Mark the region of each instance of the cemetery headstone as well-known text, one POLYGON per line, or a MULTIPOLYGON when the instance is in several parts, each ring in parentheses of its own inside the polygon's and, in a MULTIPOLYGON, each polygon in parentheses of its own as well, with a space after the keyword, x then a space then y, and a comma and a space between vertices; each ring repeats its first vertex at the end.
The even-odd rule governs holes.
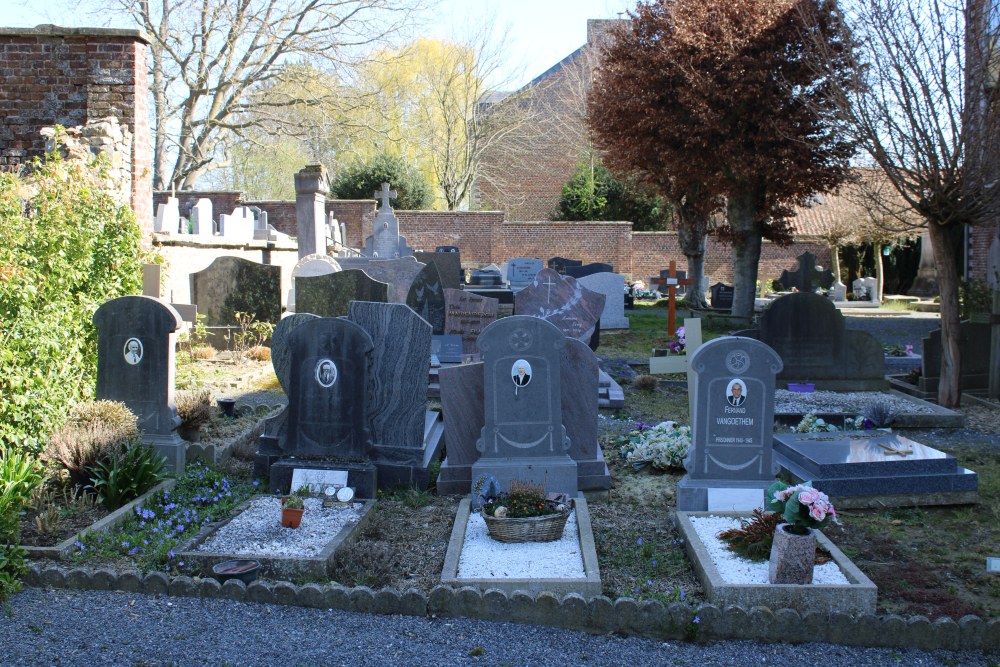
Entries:
POLYGON ((497 299, 482 296, 460 290, 444 289, 446 306, 445 331, 447 335, 460 335, 462 343, 462 354, 468 357, 479 358, 479 351, 476 345, 476 340, 481 332, 492 322, 497 319, 498 311, 498 303, 497 299))
POLYGON ((565 337, 557 327, 536 317, 513 316, 495 321, 479 336, 478 345, 483 354, 485 423, 476 446, 481 455, 472 468, 473 479, 488 473, 494 475, 505 489, 515 479, 544 485, 547 492, 577 493, 577 464, 569 455, 570 444, 562 418, 561 395, 561 351, 565 344, 565 337))
POLYGON ((444 335, 446 308, 444 290, 437 268, 434 264, 426 264, 411 283, 406 300, 407 305, 430 324, 434 335, 444 335))
POLYGON ((371 336, 373 348, 366 408, 371 426, 371 438, 374 448, 373 460, 378 470, 379 488, 393 488, 398 485, 426 488, 429 480, 428 468, 438 457, 444 427, 437 424, 440 413, 427 411, 427 382, 431 350, 431 329, 429 324, 410 308, 404 305, 355 301, 350 306, 349 320, 357 324, 371 336), (433 436, 432 442, 425 442, 425 433, 433 436))
POLYGON ((843 302, 847 300, 846 293, 846 285, 839 281, 835 281, 831 288, 831 297, 834 302, 843 302))
POLYGON ((388 301, 394 303, 405 304, 408 296, 410 287, 414 280, 426 264, 415 261, 415 257, 408 256, 394 259, 374 259, 363 257, 343 257, 337 259, 343 269, 361 269, 373 279, 389 285, 388 301))
POLYGON ((578 267, 583 265, 583 261, 558 257, 558 256, 550 258, 547 262, 547 267, 554 270, 561 275, 566 275, 566 271, 567 267, 574 266, 578 267))
POLYGON ((605 297, 588 289, 569 276, 561 276, 552 269, 542 269, 535 277, 534 281, 515 295, 515 315, 528 315, 544 319, 554 324, 566 335, 590 343, 599 326, 600 316, 604 309, 605 297))
MULTIPOLYGON (((991 346, 991 324, 966 321, 959 324, 959 343, 961 363, 960 374, 960 388, 965 391, 987 390, 989 386, 989 370, 990 362, 989 355, 984 353, 991 346)), ((940 382, 942 347, 941 329, 935 329, 922 339, 921 375, 918 380, 918 386, 922 392, 936 394, 940 382)))
POLYGON ((852 282, 852 291, 856 299, 861 301, 878 302, 877 285, 877 280, 874 278, 869 278, 861 277, 852 282))
POLYGON ((710 289, 710 299, 712 308, 723 310, 731 310, 732 308, 734 293, 734 287, 720 282, 713 285, 710 289))
POLYGON ((594 353, 584 342, 567 337, 560 356, 562 418, 570 443, 569 456, 576 461, 578 469, 578 488, 588 490, 605 490, 610 488, 610 473, 598 441, 599 388, 600 366, 594 353))
POLYGON ((214 235, 215 227, 213 215, 213 205, 211 200, 207 198, 199 198, 192 207, 190 214, 191 228, 191 234, 210 237, 214 235))
POLYGON ((154 223, 154 231, 175 234, 179 233, 181 220, 179 210, 179 201, 175 196, 170 196, 165 203, 158 203, 154 223))
POLYGON ((315 254, 326 254, 327 250, 325 225, 326 219, 325 207, 328 190, 326 170, 321 164, 308 165, 294 175, 296 198, 296 232, 299 258, 315 254))
POLYGON ((472 466, 481 456, 475 446, 484 425, 484 387, 482 363, 467 363, 440 369, 439 376, 442 409, 446 411, 445 425, 446 458, 442 465, 437 482, 438 494, 467 494, 472 484, 472 466))
POLYGON ((600 317, 600 330, 619 329, 627 329, 631 326, 629 320, 625 315, 625 280, 623 275, 612 273, 597 273, 588 275, 578 279, 579 284, 587 289, 605 295, 605 305, 600 317))
POLYGON ((240 206, 234 209, 231 214, 224 214, 220 215, 219 224, 220 235, 228 240, 244 242, 252 241, 254 238, 254 226, 255 224, 253 216, 247 207, 240 206))
POLYGON ((782 367, 781 359, 774 350, 756 340, 739 337, 723 337, 705 343, 693 354, 689 367, 690 385, 695 395, 692 404, 692 444, 685 462, 687 473, 677 485, 677 509, 681 511, 741 511, 763 506, 763 491, 773 483, 777 468, 772 451, 775 377, 782 367))
POLYGON ((427 264, 434 264, 438 271, 442 285, 446 288, 459 289, 462 281, 461 255, 457 251, 437 252, 432 253, 420 251, 415 252, 414 256, 417 262, 427 264))
POLYGON ((503 278, 499 270, 482 269, 484 270, 474 270, 470 277, 469 286, 492 287, 502 288, 504 284, 503 278))
POLYGON ((232 331, 237 325, 236 312, 249 313, 259 322, 277 323, 281 316, 281 270, 279 266, 260 264, 237 257, 226 256, 216 258, 206 269, 190 274, 192 300, 197 307, 197 312, 205 315, 205 321, 215 346, 226 347, 220 336, 232 331))
POLYGON ((511 289, 515 291, 522 289, 531 283, 540 270, 544 268, 543 262, 539 259, 531 258, 519 257, 508 260, 507 267, 507 280, 511 289))
POLYGON ((436 253, 460 253, 460 249, 456 246, 446 245, 444 246, 437 246, 435 250, 436 253))
POLYGON ((881 344, 870 334, 863 331, 846 329, 843 315, 828 298, 809 292, 799 292, 777 298, 761 317, 759 329, 744 332, 774 349, 783 361, 783 368, 778 377, 779 382, 813 382, 818 389, 849 391, 881 391, 889 386, 884 377, 884 354, 881 344))
POLYGON ((432 366, 435 360, 439 363, 460 363, 467 360, 466 356, 463 352, 463 346, 461 336, 450 334, 432 336, 432 366))
POLYGON ((591 263, 591 264, 576 266, 570 265, 565 268, 565 275, 578 278, 599 273, 614 273, 613 265, 605 263, 591 263))
POLYGON ((166 458, 168 471, 178 474, 184 470, 185 444, 175 431, 179 421, 174 400, 174 381, 176 334, 182 323, 180 316, 172 307, 154 298, 145 296, 126 296, 110 300, 98 308, 93 317, 98 333, 98 361, 96 395, 98 399, 124 402, 137 417, 144 443, 166 458))
POLYGON ((784 270, 779 280, 785 290, 789 291, 794 288, 801 292, 811 292, 817 288, 829 289, 835 280, 834 274, 828 269, 824 269, 816 264, 817 257, 811 253, 807 252, 798 257, 798 268, 794 271, 784 270))
POLYGON ((292 313, 296 311, 295 288, 296 280, 301 277, 310 277, 330 274, 340 271, 341 267, 335 259, 327 255, 319 254, 312 254, 301 258, 292 269, 291 276, 291 282, 292 286, 287 297, 287 311, 292 313))
POLYGON ((381 200, 381 206, 377 212, 372 235, 366 239, 362 254, 367 257, 385 259, 399 258, 413 255, 413 250, 408 246, 405 238, 399 234, 399 224, 389 200, 397 197, 396 191, 390 190, 389 183, 383 183, 380 191, 374 193, 374 197, 381 200))
POLYGON ((363 271, 355 269, 347 269, 335 273, 305 277, 299 277, 295 279, 296 308, 297 312, 313 314, 322 317, 339 317, 348 315, 351 301, 388 302, 388 285, 372 279, 363 271))

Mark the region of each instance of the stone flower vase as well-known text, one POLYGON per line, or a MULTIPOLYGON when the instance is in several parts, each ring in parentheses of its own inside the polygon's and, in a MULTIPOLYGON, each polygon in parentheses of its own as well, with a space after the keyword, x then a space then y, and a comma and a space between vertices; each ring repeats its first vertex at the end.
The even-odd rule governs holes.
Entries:
POLYGON ((769 562, 769 583, 774 584, 808 584, 812 583, 817 540, 813 529, 807 529, 809 534, 803 535, 795 534, 787 531, 791 524, 781 523, 775 530, 769 562))

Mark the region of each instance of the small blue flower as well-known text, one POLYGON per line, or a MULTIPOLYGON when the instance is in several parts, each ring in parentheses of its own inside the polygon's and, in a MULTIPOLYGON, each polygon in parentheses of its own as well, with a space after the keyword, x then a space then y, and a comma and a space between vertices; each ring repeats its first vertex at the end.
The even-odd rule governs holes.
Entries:
POLYGON ((654 558, 651 562, 651 566, 654 567, 658 566, 657 565, 657 560, 655 559, 654 558))
POLYGON ((700 622, 700 617, 696 615, 692 622, 695 624, 701 623, 700 622))
POLYGON ((642 545, 643 543, 643 541, 641 537, 637 539, 637 545, 642 545))

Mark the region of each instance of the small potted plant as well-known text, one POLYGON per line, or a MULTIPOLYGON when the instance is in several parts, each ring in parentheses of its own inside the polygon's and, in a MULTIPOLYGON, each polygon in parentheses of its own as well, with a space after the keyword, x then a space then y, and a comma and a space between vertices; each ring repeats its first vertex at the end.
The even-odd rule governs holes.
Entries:
POLYGON ((765 498, 766 508, 779 514, 785 519, 775 530, 769 561, 769 581, 773 584, 808 584, 812 582, 813 566, 815 562, 816 536, 814 531, 832 522, 840 524, 835 510, 827 495, 813 488, 811 481, 790 487, 779 481, 768 488, 765 498))
POLYGON ((570 501, 561 495, 552 499, 546 496, 543 486, 523 481, 513 480, 508 491, 489 497, 483 498, 480 511, 491 537, 500 542, 546 542, 560 539, 569 516, 570 501))
POLYGON ((281 522, 283 527, 292 528, 298 528, 300 524, 304 510, 304 502, 302 497, 297 494, 290 494, 284 501, 282 508, 281 522))
POLYGON ((661 343, 665 347, 653 347, 652 356, 659 357, 673 355, 681 355, 685 353, 686 343, 686 337, 685 326, 677 327, 675 334, 667 338, 666 341, 661 343))
POLYGON ((211 407, 212 397, 209 391, 190 392, 178 392, 176 398, 176 405, 178 417, 181 421, 177 428, 177 433, 185 440, 189 442, 197 442, 201 440, 201 428, 210 421, 213 415, 213 411, 211 407))

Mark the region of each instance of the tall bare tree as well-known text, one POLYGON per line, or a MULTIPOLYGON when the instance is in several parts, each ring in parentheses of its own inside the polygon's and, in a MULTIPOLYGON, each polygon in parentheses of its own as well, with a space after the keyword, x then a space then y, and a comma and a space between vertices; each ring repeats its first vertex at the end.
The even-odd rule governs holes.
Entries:
POLYGON ((229 135, 240 135, 248 128, 270 122, 272 128, 286 128, 281 109, 296 105, 319 105, 337 100, 345 88, 336 84, 345 69, 364 48, 386 39, 406 22, 415 3, 384 0, 106 0, 116 10, 123 11, 152 38, 150 71, 154 113, 154 188, 190 188, 205 173, 220 164, 220 142, 229 135), (300 79, 307 70, 288 66, 306 60, 322 70, 335 84, 317 87, 316 81, 300 79), (302 95, 252 96, 256 87, 275 81, 285 81, 284 91, 301 89, 302 95), (255 114, 245 114, 252 104, 255 114))
MULTIPOLYGON (((916 213, 926 225, 935 255, 940 298, 943 351, 938 401, 944 407, 956 407, 960 401, 959 284, 960 247, 964 226, 995 222, 1000 214, 1000 185, 995 165, 1000 146, 1000 129, 995 82, 990 80, 988 62, 995 46, 998 8, 989 0, 858 0, 840 15, 843 40, 851 40, 857 59, 855 80, 844 82, 834 97, 842 129, 860 143, 911 212, 916 213)), ((825 43, 814 44, 818 67, 824 68, 830 51, 825 43)))

